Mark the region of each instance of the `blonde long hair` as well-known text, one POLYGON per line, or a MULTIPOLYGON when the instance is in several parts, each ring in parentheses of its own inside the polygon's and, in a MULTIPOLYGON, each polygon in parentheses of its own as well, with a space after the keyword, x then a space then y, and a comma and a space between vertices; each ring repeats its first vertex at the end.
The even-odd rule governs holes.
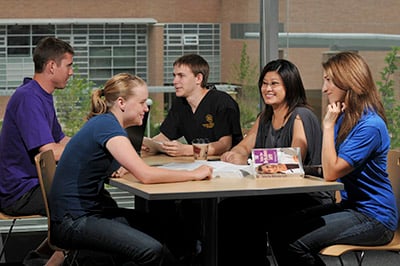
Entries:
POLYGON ((142 86, 146 84, 144 80, 137 76, 126 73, 121 73, 114 76, 106 82, 103 89, 97 89, 92 92, 91 97, 91 108, 87 118, 88 119, 100 114, 107 113, 112 106, 114 105, 116 100, 120 97, 126 99, 131 96, 135 95, 135 88, 142 86))
POLYGON ((325 72, 335 85, 346 92, 345 100, 346 110, 344 113, 344 117, 343 122, 339 130, 336 143, 337 145, 343 142, 351 130, 358 122, 365 111, 370 110, 377 112, 380 117, 387 123, 381 97, 377 89, 371 73, 370 69, 364 59, 356 53, 352 52, 341 52, 330 58, 322 65, 325 72))

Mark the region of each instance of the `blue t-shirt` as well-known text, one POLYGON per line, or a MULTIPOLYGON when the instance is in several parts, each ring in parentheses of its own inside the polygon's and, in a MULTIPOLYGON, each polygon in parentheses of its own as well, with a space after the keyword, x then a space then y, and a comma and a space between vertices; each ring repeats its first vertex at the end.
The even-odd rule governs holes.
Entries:
POLYGON ((101 213, 105 201, 104 184, 110 176, 119 166, 106 148, 107 141, 116 136, 127 136, 126 132, 121 126, 112 113, 108 113, 91 118, 71 139, 67 145, 58 163, 51 191, 50 197, 51 221, 61 221, 67 213, 74 218, 97 213, 101 213))
POLYGON ((7 105, 0 137, 0 208, 4 208, 9 206, 16 202, 19 198, 34 187, 38 185, 38 181, 36 169, 34 162, 34 156, 38 153, 38 149, 42 146, 49 143, 61 141, 65 136, 57 119, 53 101, 53 96, 40 87, 36 81, 29 78, 25 78, 23 84, 15 92, 11 97, 7 105))
MULTIPOLYGON (((344 184, 344 189, 341 193, 343 204, 378 220, 388 228, 395 231, 397 227, 398 217, 396 203, 389 178, 387 172, 387 156, 390 146, 390 139, 385 122, 376 112, 368 111, 363 114, 360 120, 354 127, 343 142, 338 148, 338 156, 350 164, 354 169, 354 171, 338 180, 344 184)), ((335 135, 336 137, 343 120, 342 114, 335 125, 335 135)))

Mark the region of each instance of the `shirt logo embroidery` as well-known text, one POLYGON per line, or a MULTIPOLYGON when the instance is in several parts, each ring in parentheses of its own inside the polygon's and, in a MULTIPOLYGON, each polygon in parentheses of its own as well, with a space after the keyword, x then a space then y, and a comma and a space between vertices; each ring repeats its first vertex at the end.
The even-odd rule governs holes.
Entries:
POLYGON ((215 123, 213 121, 213 116, 211 114, 207 114, 205 117, 205 121, 206 119, 207 123, 202 124, 202 126, 209 129, 214 127, 215 125, 215 123))

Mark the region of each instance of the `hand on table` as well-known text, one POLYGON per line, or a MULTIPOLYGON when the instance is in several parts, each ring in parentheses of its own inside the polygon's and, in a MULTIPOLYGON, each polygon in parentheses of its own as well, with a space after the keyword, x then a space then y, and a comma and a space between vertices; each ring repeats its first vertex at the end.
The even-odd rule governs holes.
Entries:
POLYGON ((196 172, 195 173, 195 180, 208 180, 212 178, 213 168, 210 166, 206 165, 202 165, 192 171, 196 172))
POLYGON ((227 162, 240 165, 246 165, 247 163, 247 157, 240 154, 232 151, 228 151, 221 155, 221 161, 227 162))
POLYGON ((111 177, 114 178, 119 178, 127 174, 128 174, 128 172, 124 167, 120 167, 119 169, 112 173, 111 177))

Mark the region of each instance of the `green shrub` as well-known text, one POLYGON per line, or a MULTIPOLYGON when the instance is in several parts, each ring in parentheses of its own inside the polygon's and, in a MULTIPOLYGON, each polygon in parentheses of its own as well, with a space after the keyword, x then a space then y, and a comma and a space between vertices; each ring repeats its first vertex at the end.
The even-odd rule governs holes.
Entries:
MULTIPOLYGON (((73 136, 83 125, 86 121, 86 117, 89 112, 90 108, 90 99, 91 93, 94 83, 90 81, 89 82, 86 78, 82 78, 79 74, 76 74, 69 80, 67 87, 61 90, 58 90, 54 93, 56 110, 58 115, 58 118, 63 128, 64 133, 68 136, 73 136)), ((74 70, 75 74, 79 72, 74 70)))
POLYGON ((377 86, 381 94, 386 116, 388 121, 388 128, 391 138, 391 149, 395 149, 400 147, 400 105, 397 100, 394 91, 394 80, 392 79, 393 75, 398 68, 398 64, 400 61, 397 55, 400 50, 400 47, 393 47, 391 51, 386 55, 385 59, 384 59, 387 65, 384 68, 380 73, 381 75, 381 80, 377 82, 377 86))
POLYGON ((237 100, 240 110, 240 117, 242 129, 245 133, 252 126, 255 121, 257 116, 260 111, 260 99, 258 87, 258 78, 259 72, 256 65, 251 62, 247 52, 247 45, 248 44, 244 43, 242 48, 240 62, 239 64, 233 66, 233 77, 234 83, 239 84, 239 87, 237 91, 237 100))

